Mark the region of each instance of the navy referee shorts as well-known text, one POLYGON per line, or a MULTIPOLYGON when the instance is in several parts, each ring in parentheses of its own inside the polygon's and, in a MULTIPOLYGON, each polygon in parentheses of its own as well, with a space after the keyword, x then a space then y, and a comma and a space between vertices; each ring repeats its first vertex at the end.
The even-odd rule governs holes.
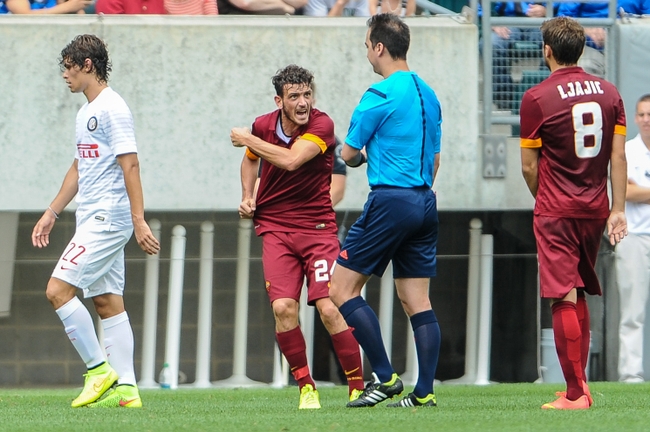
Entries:
POLYGON ((361 215, 350 229, 337 259, 337 264, 362 274, 382 276, 389 262, 393 260, 393 278, 417 278, 432 277, 436 275, 436 252, 439 223, 437 209, 436 196, 430 188, 405 188, 381 186, 372 189, 361 215))

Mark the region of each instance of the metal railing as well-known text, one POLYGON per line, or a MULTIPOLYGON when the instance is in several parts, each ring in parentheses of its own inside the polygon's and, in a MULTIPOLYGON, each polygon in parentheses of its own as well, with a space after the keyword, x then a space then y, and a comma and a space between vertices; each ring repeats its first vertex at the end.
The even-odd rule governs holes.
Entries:
MULTIPOLYGON (((483 86, 482 99, 482 126, 484 135, 489 135, 493 124, 519 125, 518 105, 508 113, 493 114, 494 90, 493 61, 492 28, 496 26, 523 28, 539 28, 544 21, 553 17, 553 12, 556 6, 567 1, 552 1, 546 2, 546 18, 520 17, 503 17, 492 16, 492 4, 497 2, 490 0, 484 3, 481 20, 483 86)), ((616 46, 615 41, 616 33, 609 30, 613 27, 616 21, 616 2, 610 1, 607 18, 575 18, 583 27, 597 28, 601 27, 608 30, 604 48, 604 53, 606 65, 606 78, 610 81, 616 81, 616 66, 615 57, 612 53, 612 47, 616 46)), ((605 3, 601 0, 577 0, 581 3, 605 3)), ((514 0, 519 3, 524 0, 514 0)), ((512 56, 508 60, 512 61, 512 56)))
POLYGON ((428 0, 416 0, 416 5, 421 9, 431 14, 446 15, 458 15, 458 13, 443 7, 428 0))

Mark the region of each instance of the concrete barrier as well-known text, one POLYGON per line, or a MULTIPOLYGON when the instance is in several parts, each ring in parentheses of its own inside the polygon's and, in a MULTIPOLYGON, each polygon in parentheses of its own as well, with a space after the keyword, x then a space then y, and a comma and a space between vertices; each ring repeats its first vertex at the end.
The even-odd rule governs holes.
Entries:
MULTIPOLYGON (((345 136, 352 111, 369 85, 379 79, 365 58, 365 19, 349 18, 269 17, 71 16, 46 17, 2 16, 0 20, 3 48, 0 52, 0 90, 4 108, 0 114, 0 210, 42 210, 57 192, 64 175, 74 157, 74 121, 77 109, 85 102, 83 95, 71 95, 61 78, 56 61, 62 48, 78 33, 95 33, 106 40, 113 63, 110 85, 123 96, 133 111, 142 167, 146 204, 148 210, 236 210, 240 199, 239 166, 243 151, 231 147, 228 137, 231 126, 249 126, 256 116, 274 109, 271 76, 283 66, 293 62, 314 71, 318 88, 318 107, 332 115, 340 138, 345 136)), ((438 188, 441 208, 476 208, 481 202, 494 203, 476 186, 480 180, 480 151, 477 140, 478 60, 476 26, 448 17, 421 17, 408 19, 412 34, 408 62, 436 90, 443 106, 443 155, 438 188)), ((364 169, 351 171, 348 190, 341 208, 360 209, 365 200, 367 189, 364 169)))

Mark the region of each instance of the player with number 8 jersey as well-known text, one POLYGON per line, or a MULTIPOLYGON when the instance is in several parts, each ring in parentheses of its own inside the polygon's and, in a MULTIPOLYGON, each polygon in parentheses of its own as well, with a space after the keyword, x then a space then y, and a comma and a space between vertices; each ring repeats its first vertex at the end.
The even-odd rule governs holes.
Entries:
POLYGON ((595 76, 586 73, 576 65, 585 45, 585 31, 578 22, 565 16, 544 21, 541 27, 545 60, 551 71, 550 77, 525 93, 521 105, 521 155, 523 176, 531 193, 536 199, 533 222, 539 265, 539 284, 541 297, 550 299, 555 346, 567 386, 566 391, 556 393, 559 399, 543 405, 542 409, 589 409, 593 401, 587 385, 586 369, 590 342, 589 314, 585 294, 602 295, 600 284, 594 269, 604 228, 613 246, 627 234, 626 220, 624 211, 627 179, 625 152, 626 123, 623 102, 615 86, 595 76), (612 205, 610 209, 607 191, 608 170, 611 163, 612 205))
POLYGON ((606 218, 609 214, 609 205, 607 193, 607 171, 612 151, 613 134, 625 135, 626 121, 623 102, 619 93, 613 84, 585 72, 580 66, 560 68, 540 84, 530 89, 524 94, 521 105, 521 148, 540 148, 538 193, 536 198, 535 215, 581 218, 606 218))

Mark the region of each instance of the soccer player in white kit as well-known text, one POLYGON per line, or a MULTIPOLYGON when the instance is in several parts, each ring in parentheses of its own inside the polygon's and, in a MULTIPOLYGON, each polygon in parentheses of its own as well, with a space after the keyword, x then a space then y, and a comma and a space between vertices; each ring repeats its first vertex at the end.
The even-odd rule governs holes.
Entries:
POLYGON ((125 102, 107 83, 111 65, 104 41, 93 35, 79 35, 62 50, 60 62, 63 78, 73 93, 83 92, 88 100, 78 112, 76 120, 76 148, 74 161, 64 178, 60 191, 33 229, 32 242, 35 247, 42 248, 49 244, 49 235, 59 215, 75 196, 78 204, 75 234, 60 258, 47 285, 46 295, 64 325, 68 337, 88 368, 82 393, 72 402, 72 407, 141 407, 142 403, 136 384, 133 359, 134 345, 133 333, 123 301, 124 279, 124 247, 134 232, 138 244, 147 254, 156 254, 160 247, 144 218, 143 197, 132 115, 125 102), (92 298, 96 310, 102 321, 106 358, 99 343, 90 313, 77 296, 77 289, 82 289, 86 298, 92 298))

